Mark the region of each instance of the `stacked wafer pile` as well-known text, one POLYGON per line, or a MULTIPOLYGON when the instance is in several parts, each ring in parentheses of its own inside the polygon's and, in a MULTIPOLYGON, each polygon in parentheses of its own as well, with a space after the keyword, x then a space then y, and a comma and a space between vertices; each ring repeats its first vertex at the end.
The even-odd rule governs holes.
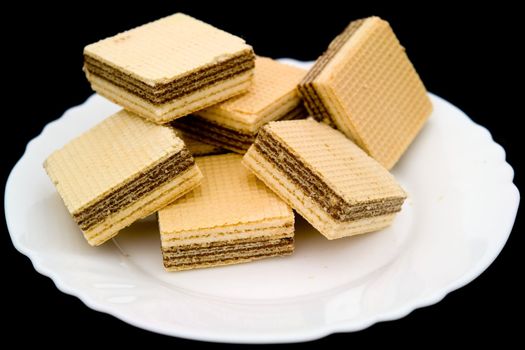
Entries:
POLYGON ((389 172, 416 136, 433 109, 422 83, 388 23, 377 16, 354 21, 332 42, 308 72, 255 54, 253 48, 240 38, 186 15, 178 13, 88 45, 84 50, 84 72, 94 91, 125 108, 52 153, 45 162, 44 167, 71 214, 90 245, 100 245, 116 235, 121 229, 154 212, 158 212, 161 250, 165 268, 170 271, 234 264, 269 257, 289 255, 294 251, 294 210, 329 240, 378 230, 390 225, 402 207, 406 194, 389 172))

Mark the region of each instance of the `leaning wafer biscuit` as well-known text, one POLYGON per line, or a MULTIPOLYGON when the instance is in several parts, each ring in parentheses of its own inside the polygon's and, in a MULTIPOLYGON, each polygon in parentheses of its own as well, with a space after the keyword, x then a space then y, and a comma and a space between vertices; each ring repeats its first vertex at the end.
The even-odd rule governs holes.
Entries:
POLYGON ((100 245, 118 233, 118 231, 135 221, 154 212, 197 186, 202 179, 202 175, 184 144, 172 128, 154 124, 123 110, 108 118, 50 155, 44 163, 44 167, 72 216, 91 245, 100 245))
POLYGON ((370 155, 388 169, 393 167, 419 132, 433 109, 422 82, 388 23, 376 16, 352 22, 339 36, 334 39, 324 54, 320 56, 311 70, 299 86, 299 90, 305 101, 305 105, 312 116, 337 128, 354 141, 370 155))
POLYGON ((400 211, 406 195, 390 173, 337 130, 310 119, 306 120, 272 122, 261 129, 254 143, 243 158, 243 163, 274 191, 326 237, 332 239, 374 231, 390 225, 396 213, 400 211))
POLYGON ((195 112, 192 116, 179 119, 174 122, 177 127, 184 130, 195 138, 239 153, 245 153, 254 140, 259 129, 269 121, 287 119, 295 119, 306 117, 306 111, 303 106, 297 90, 297 85, 304 77, 307 71, 294 67, 263 57, 257 57, 253 83, 248 92, 203 110, 195 112))
POLYGON ((291 208, 286 204, 252 174, 241 165, 241 155, 228 154, 214 156, 198 157, 196 162, 204 175, 204 179, 200 187, 166 207, 160 210, 158 215, 164 266, 169 271, 174 271, 241 263, 263 258, 292 254, 294 247, 294 217, 291 208))
POLYGON ((251 83, 255 58, 252 48, 241 39, 184 14, 178 13, 119 34, 87 46, 84 50, 84 69, 88 80, 95 91, 136 114, 158 123, 164 123, 222 101, 247 90, 251 83))

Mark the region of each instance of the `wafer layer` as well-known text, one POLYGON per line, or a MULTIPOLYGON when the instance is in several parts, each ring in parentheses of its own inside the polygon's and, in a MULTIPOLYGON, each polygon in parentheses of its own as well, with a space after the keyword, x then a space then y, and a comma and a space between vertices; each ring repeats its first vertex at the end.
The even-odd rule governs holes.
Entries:
POLYGON ((384 227, 390 223, 396 212, 400 211, 405 195, 392 176, 385 169, 337 131, 311 120, 273 122, 262 128, 255 142, 243 159, 244 164, 329 239, 368 232, 384 227))
POLYGON ((388 169, 392 168, 416 136, 431 112, 432 106, 422 82, 388 23, 377 17, 371 17, 350 23, 343 33, 334 39, 324 54, 320 57, 299 86, 299 90, 304 100, 309 113, 317 119, 336 127, 353 140, 370 155, 388 169))
POLYGON ((87 46, 84 50, 84 71, 94 90, 138 114, 159 123, 163 123, 244 92, 250 84, 253 71, 255 58, 252 48, 241 39, 188 16, 179 13, 136 28, 87 46), (215 96, 210 99, 205 95, 215 96))
POLYGON ((286 65, 265 57, 257 57, 253 82, 247 93, 238 96, 200 111, 195 112, 193 116, 177 120, 174 124, 208 143, 220 146, 239 153, 244 153, 253 141, 260 127, 270 121, 276 120, 302 118, 306 116, 306 112, 303 107, 297 89, 297 85, 307 72, 298 68, 286 65))
POLYGON ((291 254, 293 250, 293 214, 290 208, 254 176, 242 166, 240 156, 233 154, 199 157, 196 162, 202 170, 204 175, 202 186, 165 208, 159 211, 159 225, 161 233, 161 241, 165 268, 171 271, 230 264, 249 261, 265 257, 291 254))
POLYGON ((125 111, 120 111, 69 143, 49 156, 44 166, 69 211, 91 245, 99 245, 117 233, 120 229, 145 216, 196 186, 202 177, 190 153, 171 128, 155 125, 125 111))

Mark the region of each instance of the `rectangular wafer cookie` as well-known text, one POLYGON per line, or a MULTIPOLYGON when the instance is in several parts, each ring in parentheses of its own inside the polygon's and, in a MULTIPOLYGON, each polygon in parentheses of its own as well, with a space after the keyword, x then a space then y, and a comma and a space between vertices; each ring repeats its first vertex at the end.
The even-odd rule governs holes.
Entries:
POLYGON ((203 173, 204 179, 200 187, 159 211, 158 216, 164 265, 168 271, 174 271, 241 263, 263 258, 292 254, 294 247, 294 219, 292 209, 241 164, 242 156, 230 153, 225 155, 206 156, 197 158, 196 162, 203 173))
POLYGON ((177 13, 86 46, 84 50, 84 70, 93 90, 128 110, 157 123, 164 123, 204 108, 246 91, 251 83, 255 57, 252 49, 244 40, 184 14, 177 13))
POLYGON ((264 57, 256 57, 255 70, 253 82, 247 93, 238 96, 200 111, 196 111, 193 115, 178 119, 174 122, 175 126, 185 131, 194 138, 239 153, 243 154, 253 142, 259 129, 269 121, 287 119, 296 119, 306 117, 306 113, 297 90, 297 85, 304 77, 307 71, 264 57))
POLYGON ((172 128, 155 124, 123 110, 106 119, 88 131, 71 141, 62 148, 52 153, 45 161, 44 167, 70 213, 91 245, 100 245, 118 233, 118 231, 137 220, 154 212, 197 186, 202 179, 202 175, 184 144, 172 128))
POLYGON ((324 124, 309 119, 305 120, 271 122, 261 129, 255 141, 243 158, 243 163, 269 187, 290 205, 326 237, 332 239, 374 231, 388 226, 400 210, 406 197, 405 193, 388 171, 338 131, 324 124))
POLYGON ((309 113, 317 119, 337 128, 355 142, 371 156, 388 169, 393 167, 417 135, 432 111, 432 106, 423 84, 405 52, 388 23, 376 16, 351 22, 344 32, 333 40, 324 54, 319 57, 299 87, 309 113))

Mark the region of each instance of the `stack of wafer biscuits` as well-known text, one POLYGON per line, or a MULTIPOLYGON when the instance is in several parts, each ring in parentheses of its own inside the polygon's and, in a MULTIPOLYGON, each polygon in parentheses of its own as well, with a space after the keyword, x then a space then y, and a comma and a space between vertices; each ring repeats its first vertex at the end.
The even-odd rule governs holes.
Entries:
POLYGON ((329 240, 380 230, 390 225, 401 208, 407 195, 388 170, 394 166, 421 129, 432 108, 423 84, 387 22, 375 17, 354 21, 333 41, 308 72, 256 54, 244 40, 184 14, 177 13, 89 45, 84 49, 84 70, 93 90, 124 108, 54 152, 45 161, 44 167, 71 215, 90 245, 100 245, 116 235, 120 230, 152 212, 158 212, 162 259, 167 272, 242 263, 269 257, 290 255, 294 250, 294 210, 329 240))

